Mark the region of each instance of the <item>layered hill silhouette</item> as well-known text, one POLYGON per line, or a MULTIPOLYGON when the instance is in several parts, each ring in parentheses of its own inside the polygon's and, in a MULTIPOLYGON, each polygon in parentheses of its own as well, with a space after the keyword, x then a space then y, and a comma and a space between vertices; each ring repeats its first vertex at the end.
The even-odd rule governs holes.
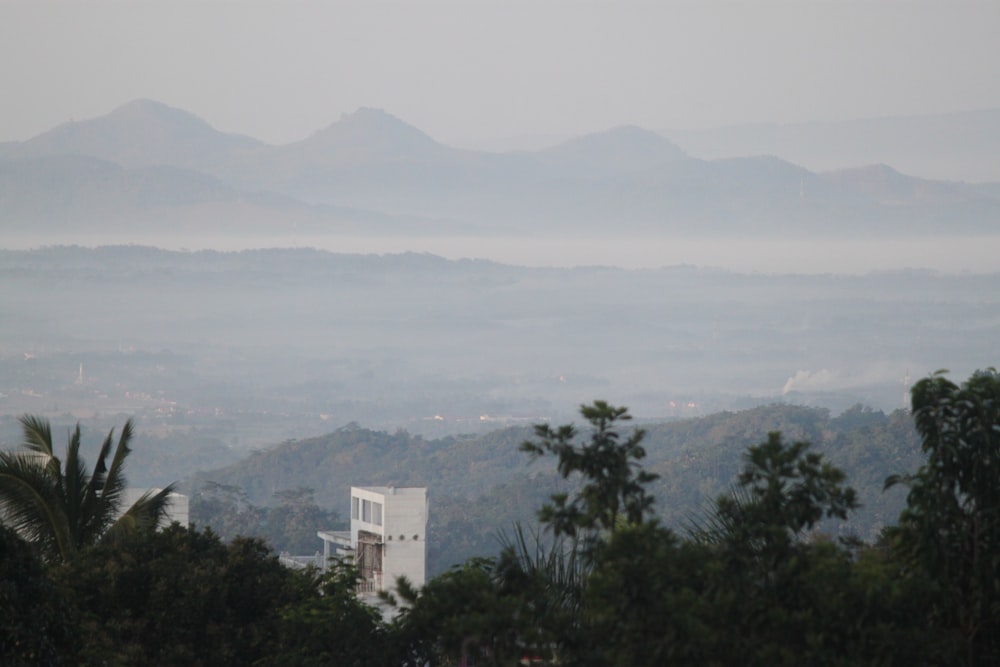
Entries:
POLYGON ((89 120, 64 123, 51 130, 19 144, 0 145, 0 155, 27 157, 50 157, 68 155, 87 156, 114 162, 124 167, 167 165, 209 172, 215 162, 236 159, 265 147, 263 143, 249 137, 219 132, 194 114, 150 100, 135 100, 116 109, 104 116, 89 120))
POLYGON ((932 179, 961 180, 972 182, 994 182, 1000 180, 1000 167, 995 157, 1000 151, 1000 109, 979 110, 930 115, 866 118, 836 122, 815 122, 788 124, 754 124, 684 131, 665 130, 663 134, 688 151, 704 158, 716 158, 736 155, 775 154, 814 170, 828 170, 882 163, 890 164, 900 171, 932 179))
POLYGON ((0 220, 8 229, 37 232, 168 231, 180 228, 208 233, 282 232, 292 227, 315 234, 358 233, 526 234, 536 232, 602 234, 892 235, 914 233, 996 233, 1000 224, 1000 197, 997 186, 927 180, 878 165, 816 173, 772 155, 705 160, 688 154, 659 134, 633 126, 613 128, 535 152, 493 153, 452 148, 382 110, 363 108, 296 143, 272 147, 249 137, 221 132, 191 113, 148 100, 136 100, 96 119, 66 123, 24 142, 0 143, 0 220))

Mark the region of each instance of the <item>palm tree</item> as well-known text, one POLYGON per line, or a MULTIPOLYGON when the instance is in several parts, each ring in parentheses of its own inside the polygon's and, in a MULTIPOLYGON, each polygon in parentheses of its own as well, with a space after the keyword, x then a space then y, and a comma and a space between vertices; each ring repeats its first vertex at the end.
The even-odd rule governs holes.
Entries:
POLYGON ((582 626, 580 620, 584 610, 584 591, 587 579, 593 570, 594 564, 584 539, 579 537, 555 536, 547 540, 538 529, 527 533, 520 523, 514 522, 512 534, 500 531, 501 553, 493 573, 495 585, 503 595, 520 597, 522 630, 517 639, 524 653, 533 656, 547 656, 556 662, 567 646, 578 643, 582 626))
POLYGON ((114 429, 109 432, 100 449, 95 470, 90 474, 79 454, 81 435, 79 423, 69 436, 64 465, 53 451, 51 430, 48 420, 27 414, 20 418, 24 436, 23 451, 0 452, 0 521, 13 528, 27 541, 35 545, 42 557, 49 562, 73 560, 81 549, 105 541, 116 541, 135 532, 154 529, 165 515, 174 484, 158 492, 147 492, 122 514, 120 510, 125 483, 123 470, 133 432, 132 420, 128 420, 122 429, 108 467, 107 460, 112 448, 114 429))

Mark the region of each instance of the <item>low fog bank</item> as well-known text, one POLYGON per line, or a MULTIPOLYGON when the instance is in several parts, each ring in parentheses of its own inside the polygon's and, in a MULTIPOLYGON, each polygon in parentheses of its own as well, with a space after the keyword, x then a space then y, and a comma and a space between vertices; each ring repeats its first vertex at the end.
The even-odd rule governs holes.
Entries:
POLYGON ((659 237, 620 236, 612 237, 538 235, 530 237, 503 236, 377 235, 314 235, 296 234, 257 236, 177 236, 161 235, 137 236, 134 232, 120 235, 66 234, 50 237, 34 235, 9 236, 4 239, 6 249, 26 250, 58 245, 89 247, 141 244, 177 251, 217 250, 238 251, 266 248, 318 249, 338 253, 387 255, 411 252, 432 254, 449 260, 477 259, 524 267, 561 267, 607 266, 628 269, 654 269, 679 265, 739 272, 778 274, 833 274, 858 275, 872 272, 919 269, 950 273, 990 273, 998 270, 997 258, 1000 253, 1000 235, 850 239, 659 237))
MULTIPOLYGON (((173 462, 183 474, 283 440, 326 433, 351 422, 391 431, 401 428, 430 437, 574 419, 578 405, 600 398, 628 407, 639 420, 677 419, 777 402, 819 406, 838 412, 857 403, 888 411, 905 406, 910 383, 942 367, 960 377, 995 363, 996 341, 1000 335, 1000 273, 884 271, 862 275, 749 273, 684 266, 638 270, 605 267, 527 268, 486 261, 454 261, 421 252, 379 256, 301 249, 177 252, 147 247, 97 247, 52 247, 31 251, 0 250, 0 420, 16 432, 13 417, 28 412, 67 422, 80 419, 100 431, 135 416, 145 437, 158 441, 157 455, 169 459, 175 442, 197 442, 203 458, 173 462)), ((574 243, 532 249, 546 265, 571 262, 574 243)), ((758 256, 760 271, 783 265, 758 256)), ((756 258, 752 245, 743 245, 743 256, 756 258)))

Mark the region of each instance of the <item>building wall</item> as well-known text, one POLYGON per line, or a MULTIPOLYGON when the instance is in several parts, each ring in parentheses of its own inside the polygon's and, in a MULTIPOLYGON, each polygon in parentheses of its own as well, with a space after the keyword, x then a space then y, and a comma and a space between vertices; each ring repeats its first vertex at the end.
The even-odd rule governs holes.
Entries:
POLYGON ((379 576, 372 578, 369 584, 373 590, 380 590, 394 587, 398 576, 404 576, 416 586, 424 586, 426 578, 426 536, 428 512, 427 488, 401 487, 351 487, 351 534, 352 546, 357 551, 360 533, 374 534, 381 538, 381 571, 379 576))
POLYGON ((427 496, 425 488, 415 489, 392 490, 385 496, 388 509, 385 530, 385 552, 388 565, 386 572, 386 581, 394 585, 398 576, 404 576, 416 586, 424 586, 426 577, 427 513, 427 496))

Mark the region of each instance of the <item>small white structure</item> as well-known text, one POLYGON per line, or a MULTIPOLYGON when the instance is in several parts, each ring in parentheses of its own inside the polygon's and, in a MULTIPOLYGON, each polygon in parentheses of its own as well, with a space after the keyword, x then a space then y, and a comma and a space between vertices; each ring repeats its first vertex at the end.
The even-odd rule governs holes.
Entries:
MULTIPOLYGON (((189 524, 189 497, 172 491, 168 496, 168 501, 166 515, 161 521, 158 528, 163 528, 176 521, 186 528, 189 524)), ((120 499, 119 511, 121 515, 146 493, 153 494, 160 492, 161 488, 140 488, 130 487, 123 490, 120 499)))
POLYGON ((318 531, 317 536, 324 541, 324 564, 332 557, 353 556, 361 575, 360 591, 361 595, 371 595, 394 587, 398 577, 404 576, 415 586, 422 587, 426 580, 426 536, 428 517, 427 489, 423 487, 379 487, 351 487, 351 527, 348 533, 340 531, 318 531))

